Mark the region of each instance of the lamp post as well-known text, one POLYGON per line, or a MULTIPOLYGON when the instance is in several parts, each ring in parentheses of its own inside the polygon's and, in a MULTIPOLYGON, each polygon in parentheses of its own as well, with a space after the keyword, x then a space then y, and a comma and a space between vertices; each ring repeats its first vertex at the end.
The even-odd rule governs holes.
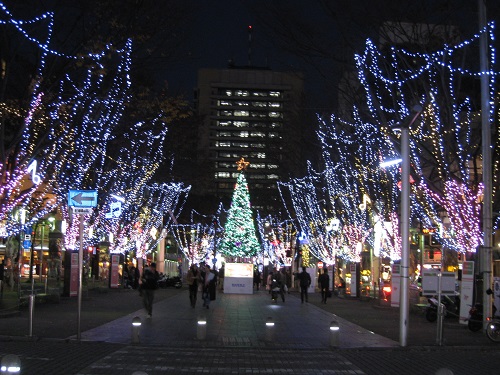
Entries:
POLYGON ((401 162, 401 210, 400 223, 402 244, 401 253, 401 273, 400 296, 400 346, 404 347, 407 346, 407 337, 409 321, 409 274, 410 242, 409 234, 410 230, 410 151, 409 128, 416 120, 420 115, 422 111, 422 107, 418 105, 413 107, 411 115, 405 119, 400 128, 401 132, 401 159, 381 164, 381 166, 385 167, 401 162))
POLYGON ((402 166, 402 178, 401 201, 401 216, 400 220, 401 224, 402 248, 401 255, 401 274, 400 297, 400 345, 404 347, 407 345, 407 337, 409 314, 409 249, 410 245, 409 240, 410 197, 409 160, 410 153, 409 150, 409 126, 403 126, 401 130, 401 144, 402 166))
POLYGON ((422 111, 422 107, 416 105, 412 111, 412 115, 407 119, 401 128, 401 146, 402 166, 401 209, 401 216, 400 221, 402 241, 401 260, 401 274, 400 297, 400 345, 404 347, 407 345, 407 337, 409 321, 409 269, 410 247, 410 240, 409 236, 410 228, 410 151, 409 128, 416 120, 422 111))

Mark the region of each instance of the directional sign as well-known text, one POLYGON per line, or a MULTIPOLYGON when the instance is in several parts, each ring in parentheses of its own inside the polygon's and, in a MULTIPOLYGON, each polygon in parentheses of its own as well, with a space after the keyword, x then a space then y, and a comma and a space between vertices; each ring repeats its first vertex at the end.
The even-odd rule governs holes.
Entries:
POLYGON ((120 217, 122 210, 122 203, 118 201, 116 202, 114 202, 110 203, 110 212, 108 212, 104 215, 107 219, 111 219, 120 217))
POLYGON ((88 214, 92 212, 92 207, 73 207, 73 213, 76 214, 84 215, 88 214))
POLYGON ((79 207, 97 207, 97 190, 70 190, 68 196, 68 206, 79 207))

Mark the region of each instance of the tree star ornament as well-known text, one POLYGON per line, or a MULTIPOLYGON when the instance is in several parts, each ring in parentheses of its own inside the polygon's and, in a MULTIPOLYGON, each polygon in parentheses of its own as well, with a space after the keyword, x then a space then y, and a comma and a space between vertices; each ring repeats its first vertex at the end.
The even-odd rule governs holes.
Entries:
POLYGON ((246 160, 242 157, 239 161, 236 162, 237 166, 237 170, 240 171, 246 170, 250 163, 251 162, 244 161, 246 160))

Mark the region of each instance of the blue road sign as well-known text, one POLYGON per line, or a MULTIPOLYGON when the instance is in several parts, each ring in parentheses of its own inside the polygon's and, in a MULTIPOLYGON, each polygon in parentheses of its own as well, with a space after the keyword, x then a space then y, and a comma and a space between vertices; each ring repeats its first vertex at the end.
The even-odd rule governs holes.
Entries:
POLYGON ((68 206, 79 207, 97 207, 97 190, 69 190, 68 199, 68 206))
POLYGON ((31 248, 31 241, 27 240, 24 240, 23 243, 23 247, 24 249, 28 249, 31 248))

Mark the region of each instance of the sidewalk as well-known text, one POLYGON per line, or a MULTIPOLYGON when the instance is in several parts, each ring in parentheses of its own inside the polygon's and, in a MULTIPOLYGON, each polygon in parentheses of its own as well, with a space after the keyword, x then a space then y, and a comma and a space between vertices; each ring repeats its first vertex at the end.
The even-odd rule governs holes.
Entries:
POLYGON ((439 368, 450 368, 454 374, 496 374, 500 365, 499 347, 490 341, 480 332, 473 333, 451 321, 445 323, 445 346, 435 346, 436 325, 426 321, 423 315, 410 314, 407 349, 399 347, 399 310, 380 306, 373 301, 333 297, 326 305, 320 303, 319 293, 311 295, 308 304, 301 304, 295 293, 287 294, 285 303, 272 304, 266 290, 249 295, 219 294, 208 310, 202 307, 200 298, 195 309, 190 308, 187 289, 161 289, 156 292, 153 319, 147 320, 137 291, 125 289, 96 289, 89 292, 82 302, 82 340, 76 340, 76 299, 62 298, 59 303, 46 303, 36 307, 34 321, 34 337, 27 337, 28 312, 23 309, 19 315, 0 319, 0 357, 9 354, 20 355, 23 365, 22 375, 47 373, 64 375, 133 374, 136 370, 148 374, 196 374, 200 373, 231 374, 245 373, 288 374, 435 374, 439 368), (142 321, 139 344, 132 344, 132 319, 138 315, 142 321), (338 347, 330 346, 330 324, 335 319, 339 325, 338 347), (197 320, 206 317, 206 337, 199 336, 197 320), (275 323, 274 334, 264 325, 269 316, 275 323))

